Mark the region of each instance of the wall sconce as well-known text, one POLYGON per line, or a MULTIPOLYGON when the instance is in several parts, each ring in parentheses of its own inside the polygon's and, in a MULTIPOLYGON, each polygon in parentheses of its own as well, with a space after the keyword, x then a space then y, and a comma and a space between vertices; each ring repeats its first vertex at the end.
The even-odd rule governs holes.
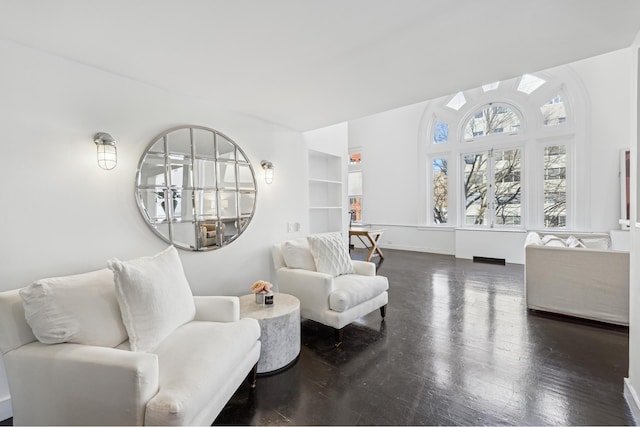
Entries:
POLYGON ((264 171, 264 175, 265 181, 267 184, 271 184, 273 181, 273 171, 274 167, 272 163, 268 161, 262 159, 261 164, 261 165, 264 171))
POLYGON ((97 149, 97 160, 98 164, 102 169, 109 170, 114 169, 117 164, 117 152, 114 138, 110 134, 102 132, 94 134, 94 139, 97 149))

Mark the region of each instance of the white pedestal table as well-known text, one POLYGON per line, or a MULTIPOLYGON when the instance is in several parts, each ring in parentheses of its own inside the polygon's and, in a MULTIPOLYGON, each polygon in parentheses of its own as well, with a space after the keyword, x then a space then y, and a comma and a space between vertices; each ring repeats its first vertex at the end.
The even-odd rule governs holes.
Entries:
POLYGON ((274 374, 288 368, 296 362, 300 352, 300 303, 298 299, 291 295, 275 292, 272 305, 256 304, 254 294, 245 295, 240 297, 240 318, 248 317, 258 319, 261 329, 261 351, 257 369, 257 374, 274 374))

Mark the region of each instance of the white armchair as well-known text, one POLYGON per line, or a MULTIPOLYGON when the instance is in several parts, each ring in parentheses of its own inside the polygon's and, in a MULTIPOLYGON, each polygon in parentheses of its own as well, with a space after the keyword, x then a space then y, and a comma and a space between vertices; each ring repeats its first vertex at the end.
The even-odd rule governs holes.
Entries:
POLYGON ((388 301, 388 278, 376 275, 376 268, 374 263, 362 261, 350 261, 353 270, 352 274, 333 275, 316 271, 315 264, 305 237, 274 245, 272 249, 272 255, 276 272, 276 281, 279 291, 296 296, 300 301, 301 317, 315 321, 334 328, 336 345, 340 345, 343 339, 343 327, 379 308, 383 321, 386 314, 386 308, 388 301))

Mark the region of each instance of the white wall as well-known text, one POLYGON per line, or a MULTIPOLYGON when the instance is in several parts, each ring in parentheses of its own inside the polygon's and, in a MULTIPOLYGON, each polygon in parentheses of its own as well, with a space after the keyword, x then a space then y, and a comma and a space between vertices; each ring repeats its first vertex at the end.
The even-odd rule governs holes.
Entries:
MULTIPOLYGON (((362 147, 363 159, 363 221, 387 229, 381 240, 382 247, 450 254, 466 259, 474 255, 504 258, 516 263, 524 263, 524 233, 509 234, 480 230, 469 239, 469 233, 455 237, 459 230, 424 227, 424 194, 426 186, 419 171, 425 159, 420 154, 422 117, 428 104, 424 102, 373 115, 349 122, 349 147, 362 147), (478 237, 477 233, 485 233, 484 237, 478 237)), ((579 142, 578 146, 587 146, 588 167, 592 183, 587 194, 583 194, 590 215, 582 215, 586 222, 581 231, 606 231, 619 228, 620 202, 618 173, 620 151, 630 146, 629 126, 630 116, 628 106, 630 101, 629 76, 631 57, 629 48, 574 63, 568 65, 582 82, 592 107, 587 126, 589 140, 579 142)))
POLYGON ((362 149, 363 193, 362 206, 362 221, 375 227, 385 229, 380 247, 445 254, 455 254, 455 234, 453 229, 422 227, 421 210, 425 203, 419 199, 426 186, 420 184, 420 162, 427 161, 416 155, 422 118, 427 102, 412 105, 365 117, 349 122, 349 147, 358 147, 362 149))
POLYGON ((591 143, 590 164, 591 175, 590 208, 591 230, 602 231, 619 228, 618 221, 620 217, 619 169, 620 151, 631 148, 630 123, 631 117, 629 109, 631 94, 629 83, 632 57, 632 49, 625 49, 570 64, 571 68, 576 72, 583 82, 590 100, 591 112, 589 127, 591 143))
POLYGON ((635 417, 636 423, 640 422, 640 402, 639 398, 640 388, 640 259, 640 212, 640 198, 638 194, 640 187, 639 169, 640 159, 640 33, 632 45, 629 83, 631 96, 629 110, 632 117, 629 128, 632 142, 631 147, 631 223, 635 225, 631 227, 630 309, 629 348, 629 370, 628 377, 625 381, 625 395, 635 417))
POLYGON ((12 417, 12 412, 11 403, 8 384, 4 368, 3 359, 0 354, 0 421, 12 417))
POLYGON ((363 192, 362 209, 362 222, 373 224, 408 225, 417 225, 419 218, 417 191, 419 187, 418 162, 416 152, 420 122, 426 103, 421 103, 349 121, 349 147, 362 147, 363 192))
POLYGON ((303 137, 308 149, 327 153, 344 158, 346 163, 348 152, 348 148, 349 126, 347 122, 344 122, 310 131, 304 132, 303 137))
MULTIPOLYGON (((211 252, 199 253, 180 251, 186 274, 195 294, 245 294, 256 279, 272 279, 273 271, 269 249, 272 243, 291 237, 286 231, 287 222, 300 222, 302 235, 307 229, 306 194, 306 152, 302 134, 239 114, 215 109, 199 100, 182 97, 154 87, 11 43, 0 40, 0 128, 3 164, 0 170, 3 186, 0 220, 2 227, 0 291, 22 287, 39 278, 77 273, 105 267, 108 257, 126 259, 155 253, 167 247, 147 226, 138 210, 134 196, 134 182, 138 161, 149 142, 160 132, 177 125, 192 124, 212 127, 231 137, 248 155, 256 173, 258 185, 256 214, 246 231, 230 246, 211 252), (93 134, 98 131, 110 132, 118 141, 118 166, 113 171, 104 171, 97 166, 93 134), (263 158, 275 164, 274 183, 266 185, 259 164, 263 158)), ((7 391, 4 373, 0 365, 0 411, 6 405, 7 391)), ((0 420, 9 416, 0 412, 0 420)))

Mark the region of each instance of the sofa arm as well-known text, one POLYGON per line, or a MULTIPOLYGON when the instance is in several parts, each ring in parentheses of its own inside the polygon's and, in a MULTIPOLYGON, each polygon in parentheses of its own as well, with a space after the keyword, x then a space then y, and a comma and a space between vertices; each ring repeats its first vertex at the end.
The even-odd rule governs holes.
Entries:
POLYGON ((280 292, 290 294, 296 296, 300 301, 302 308, 314 308, 320 310, 326 310, 329 306, 329 296, 333 289, 333 277, 327 274, 299 269, 286 268, 281 268, 276 271, 276 278, 278 286, 280 292))
POLYGON ((359 275, 370 276, 376 276, 376 265, 371 262, 354 260, 352 262, 354 269, 354 273, 359 275))
POLYGON ((202 321, 225 322, 239 321, 240 317, 239 298, 234 296, 194 296, 194 301, 196 308, 195 320, 202 321))
POLYGON ((15 425, 92 425, 99 423, 114 425, 143 425, 146 403, 159 391, 159 368, 157 355, 110 348, 75 344, 46 345, 38 342, 34 342, 7 353, 4 357, 11 393, 15 425))

